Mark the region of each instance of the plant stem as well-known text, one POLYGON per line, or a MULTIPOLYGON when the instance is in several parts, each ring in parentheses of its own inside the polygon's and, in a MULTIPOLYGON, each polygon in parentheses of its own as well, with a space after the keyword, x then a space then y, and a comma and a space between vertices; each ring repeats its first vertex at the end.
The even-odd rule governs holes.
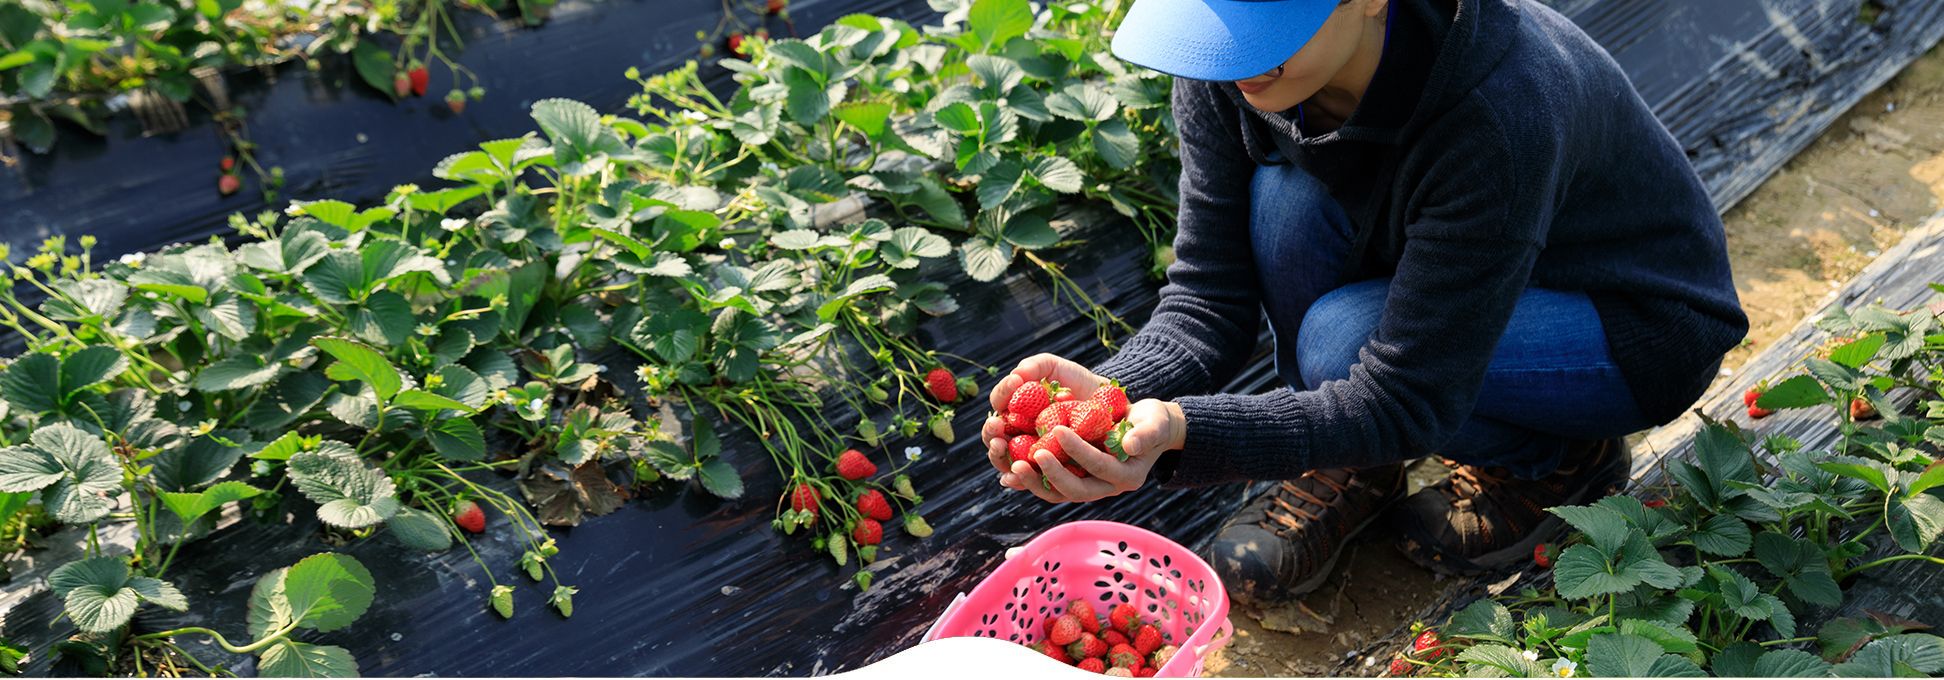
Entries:
POLYGON ((1944 566, 1944 558, 1934 557, 1929 555, 1912 553, 1888 557, 1860 565, 1854 568, 1844 570, 1836 576, 1836 580, 1840 581, 1863 571, 1895 562, 1913 560, 1927 561, 1944 566))

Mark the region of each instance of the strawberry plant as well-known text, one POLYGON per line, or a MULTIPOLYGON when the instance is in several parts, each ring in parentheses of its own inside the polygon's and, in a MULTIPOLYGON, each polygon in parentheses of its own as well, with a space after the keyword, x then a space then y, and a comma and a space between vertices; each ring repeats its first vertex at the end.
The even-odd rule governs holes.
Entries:
POLYGON ((1758 438, 1729 422, 1708 421, 1695 440, 1695 459, 1667 462, 1670 485, 1652 502, 1616 495, 1589 505, 1550 509, 1574 529, 1560 547, 1534 553, 1551 570, 1551 584, 1501 601, 1481 600, 1454 615, 1441 630, 1443 642, 1399 656, 1391 674, 1826 676, 1933 675, 1944 671, 1944 638, 1919 632, 1925 625, 1869 611, 1867 617, 1828 618, 1850 598, 1843 585, 1859 574, 1908 560, 1944 565, 1932 552, 1944 530, 1944 463, 1937 459, 1944 432, 1944 401, 1937 388, 1944 375, 1944 341, 1930 307, 1902 313, 1871 306, 1829 314, 1817 323, 1835 339, 1801 362, 1803 372, 1746 395, 1751 419, 1787 409, 1828 408, 1841 435, 1828 451, 1809 451, 1784 434, 1758 438), (1881 422, 1858 419, 1857 400, 1869 405, 1881 422), (1916 413, 1900 410, 1892 394, 1914 398, 1916 413))
POLYGON ((901 218, 961 239, 957 248, 961 267, 975 280, 992 281, 1024 257, 1053 281, 1058 296, 1091 316, 1105 342, 1132 329, 1097 304, 1053 262, 1035 254, 1062 241, 1050 221, 1062 196, 1100 200, 1131 219, 1155 250, 1156 272, 1167 263, 1177 167, 1166 149, 1143 148, 1143 140, 1171 140, 1167 78, 1120 64, 1106 53, 1108 10, 1090 2, 1049 7, 1037 18, 1024 0, 943 2, 944 23, 921 32, 902 22, 854 14, 806 39, 756 40, 745 45, 749 59, 725 58, 718 63, 734 72, 740 88, 727 100, 716 98, 696 76, 696 64, 646 78, 630 73, 645 89, 632 105, 667 126, 651 160, 669 181, 705 186, 737 197, 753 215, 796 229, 806 225, 814 209, 855 193, 880 201, 901 218))

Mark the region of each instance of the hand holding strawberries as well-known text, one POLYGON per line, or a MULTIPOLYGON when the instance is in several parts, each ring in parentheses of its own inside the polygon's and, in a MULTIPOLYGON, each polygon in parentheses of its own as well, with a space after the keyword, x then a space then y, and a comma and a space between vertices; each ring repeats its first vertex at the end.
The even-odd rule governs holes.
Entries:
POLYGON ((1122 389, 1073 362, 1044 353, 1026 360, 993 389, 994 415, 987 420, 982 435, 1002 486, 1028 491, 1049 502, 1084 502, 1108 497, 1140 488, 1161 452, 1180 448, 1185 435, 1184 419, 1175 404, 1149 399, 1130 406, 1122 389))

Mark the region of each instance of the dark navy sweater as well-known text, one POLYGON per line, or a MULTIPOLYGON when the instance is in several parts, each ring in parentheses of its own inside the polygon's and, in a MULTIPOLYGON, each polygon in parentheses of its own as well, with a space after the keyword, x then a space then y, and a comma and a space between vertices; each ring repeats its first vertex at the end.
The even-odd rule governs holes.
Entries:
POLYGON ((1294 113, 1264 113, 1247 104, 1232 84, 1177 80, 1172 96, 1182 162, 1176 260, 1151 321, 1096 373, 1123 381, 1131 396, 1175 399, 1187 418, 1186 446, 1161 460, 1155 476, 1173 486, 1295 477, 1310 469, 1372 465, 1435 453, 1472 413, 1486 367, 1524 288, 1585 291, 1599 312, 1612 354, 1644 415, 1667 423, 1695 402, 1748 326, 1731 279, 1722 223, 1683 152, 1608 54, 1569 20, 1533 0, 1394 0, 1382 63, 1358 108, 1337 131, 1307 135, 1294 113), (1261 280, 1248 249, 1251 178, 1259 163, 1296 162, 1324 183, 1360 230, 1349 281, 1392 277, 1383 318, 1348 377, 1309 391, 1285 387, 1260 395, 1209 394, 1243 368, 1258 336, 1261 280))

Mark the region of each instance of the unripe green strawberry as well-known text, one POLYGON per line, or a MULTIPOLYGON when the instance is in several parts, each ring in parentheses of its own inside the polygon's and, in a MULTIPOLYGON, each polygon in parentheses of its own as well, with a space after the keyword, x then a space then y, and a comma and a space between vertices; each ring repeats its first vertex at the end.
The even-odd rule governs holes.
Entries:
POLYGON ((899 495, 908 499, 915 499, 917 496, 908 476, 903 474, 895 476, 893 483, 893 490, 899 495))
POLYGON ((489 597, 491 606, 502 618, 509 619, 513 616, 513 588, 509 585, 502 584, 494 586, 489 597))
POLYGON ((955 434, 952 427, 952 418, 954 414, 952 410, 946 410, 932 416, 929 423, 931 433, 937 438, 947 444, 955 442, 955 434))
POLYGON ((874 448, 880 445, 879 433, 873 420, 867 419, 862 419, 857 427, 857 431, 861 439, 863 439, 868 446, 874 448))
POLYGON ((826 541, 827 549, 840 567, 848 562, 848 539, 840 532, 833 532, 826 541))
POLYGON ((905 529, 908 534, 916 538, 926 538, 933 534, 933 528, 920 516, 916 514, 907 514, 905 517, 905 529))

